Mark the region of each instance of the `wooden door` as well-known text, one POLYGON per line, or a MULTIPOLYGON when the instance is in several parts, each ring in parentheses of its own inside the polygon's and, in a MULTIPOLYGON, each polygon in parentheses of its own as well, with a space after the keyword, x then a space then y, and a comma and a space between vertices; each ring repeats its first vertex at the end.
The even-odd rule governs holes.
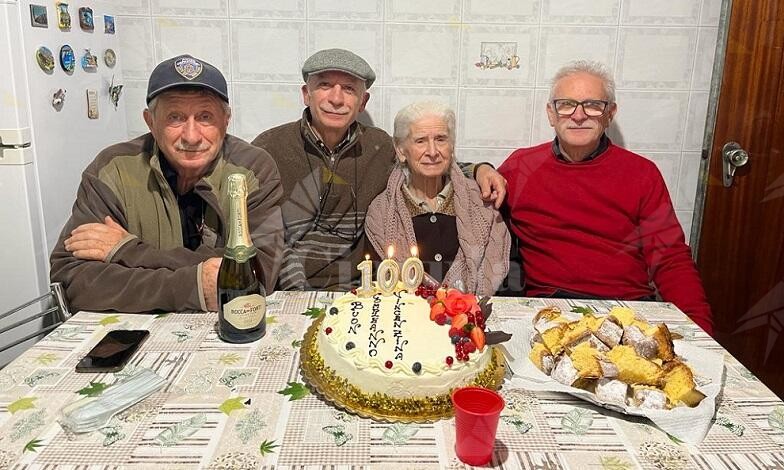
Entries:
POLYGON ((702 227, 698 243, 697 262, 715 318, 718 341, 780 396, 784 397, 784 256, 784 2, 779 0, 732 0, 727 46, 706 188, 702 227), (738 169, 732 187, 724 188, 722 181, 722 148, 729 140, 739 143, 750 155, 748 164, 738 169))

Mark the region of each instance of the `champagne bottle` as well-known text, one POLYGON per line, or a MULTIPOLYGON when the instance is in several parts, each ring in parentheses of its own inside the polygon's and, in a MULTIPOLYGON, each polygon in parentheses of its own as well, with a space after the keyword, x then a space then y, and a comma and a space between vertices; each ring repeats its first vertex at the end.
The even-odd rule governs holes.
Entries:
POLYGON ((247 213, 247 188, 244 174, 235 173, 228 176, 228 194, 230 198, 229 235, 224 254, 219 271, 217 288, 218 292, 219 316, 218 334, 223 341, 234 343, 245 343, 254 341, 264 336, 266 332, 266 294, 263 282, 263 273, 257 257, 257 251, 250 238, 247 213))

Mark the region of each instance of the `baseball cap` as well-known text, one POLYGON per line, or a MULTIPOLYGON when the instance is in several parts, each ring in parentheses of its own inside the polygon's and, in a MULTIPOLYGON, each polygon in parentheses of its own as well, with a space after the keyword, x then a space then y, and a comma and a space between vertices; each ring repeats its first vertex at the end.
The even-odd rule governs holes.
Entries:
POLYGON ((204 61, 186 54, 170 58, 158 64, 150 75, 147 92, 146 102, 149 104, 154 97, 167 90, 180 87, 192 87, 203 88, 213 91, 225 102, 229 102, 226 79, 217 68, 204 61))
POLYGON ((347 73, 365 81, 366 88, 370 88, 376 78, 375 73, 367 62, 356 54, 344 49, 333 48, 319 51, 315 53, 306 60, 302 68, 302 76, 306 82, 310 74, 316 74, 327 71, 338 71, 347 73))

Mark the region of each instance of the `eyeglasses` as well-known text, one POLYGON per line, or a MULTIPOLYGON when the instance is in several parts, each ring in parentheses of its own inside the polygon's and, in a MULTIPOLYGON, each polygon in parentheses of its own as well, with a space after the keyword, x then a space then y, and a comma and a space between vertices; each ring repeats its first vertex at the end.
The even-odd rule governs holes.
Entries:
POLYGON ((326 204, 334 183, 335 175, 335 171, 329 171, 329 178, 326 184, 322 187, 322 191, 319 195, 319 204, 318 211, 314 219, 313 226, 322 231, 338 237, 347 242, 356 242, 360 234, 360 228, 359 219, 357 211, 357 199, 353 184, 347 183, 350 189, 352 200, 352 210, 354 214, 354 218, 353 231, 350 227, 340 226, 344 215, 325 213, 326 204))
POLYGON ((605 100, 592 100, 578 101, 570 99, 554 99, 552 103, 553 108, 558 115, 562 117, 570 117, 576 112, 577 108, 581 106, 586 116, 593 117, 599 117, 605 114, 608 108, 609 102, 605 100))

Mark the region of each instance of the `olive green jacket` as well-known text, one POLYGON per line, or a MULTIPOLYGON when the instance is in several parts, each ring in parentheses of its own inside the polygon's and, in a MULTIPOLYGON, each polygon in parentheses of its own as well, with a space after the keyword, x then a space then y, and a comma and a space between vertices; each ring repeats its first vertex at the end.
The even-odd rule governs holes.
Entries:
POLYGON ((74 310, 137 312, 158 311, 206 311, 201 281, 202 262, 213 257, 221 257, 228 234, 229 199, 226 190, 226 178, 230 173, 245 173, 248 186, 248 215, 251 238, 257 248, 268 294, 274 288, 280 268, 283 246, 283 228, 279 202, 283 194, 277 166, 268 153, 228 134, 221 150, 203 178, 196 183, 194 190, 206 203, 202 235, 202 245, 193 251, 183 246, 180 216, 176 196, 161 171, 158 148, 150 133, 131 141, 111 146, 101 152, 83 173, 71 217, 66 224, 51 255, 51 281, 65 283, 67 297, 74 310), (77 226, 88 223, 102 222, 108 214, 130 233, 103 261, 79 260, 64 248, 64 241, 77 226))

